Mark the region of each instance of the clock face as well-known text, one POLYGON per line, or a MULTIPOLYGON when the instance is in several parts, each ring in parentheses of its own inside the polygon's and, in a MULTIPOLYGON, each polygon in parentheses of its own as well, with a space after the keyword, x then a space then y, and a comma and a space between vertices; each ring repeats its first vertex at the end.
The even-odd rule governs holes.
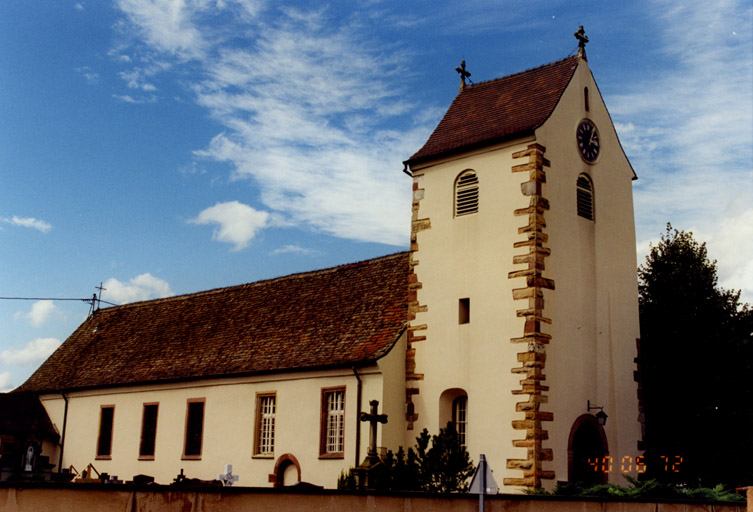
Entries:
POLYGON ((598 157, 600 149, 600 141, 598 131, 592 121, 585 119, 578 126, 576 134, 576 139, 579 151, 583 159, 592 164, 598 157))

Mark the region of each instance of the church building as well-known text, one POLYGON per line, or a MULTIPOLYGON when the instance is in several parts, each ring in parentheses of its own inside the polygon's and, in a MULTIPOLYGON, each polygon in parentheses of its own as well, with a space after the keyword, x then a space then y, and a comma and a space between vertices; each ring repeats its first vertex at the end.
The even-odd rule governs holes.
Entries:
POLYGON ((577 55, 499 79, 471 84, 463 63, 460 92, 424 146, 404 162, 413 190, 410 250, 362 262, 243 285, 101 309, 94 312, 19 389, 38 395, 59 435, 59 444, 45 444, 50 463, 81 470, 90 463, 99 471, 126 480, 143 473, 166 485, 178 475, 214 480, 230 463, 242 486, 282 486, 302 481, 333 488, 340 474, 365 459, 370 427, 358 419, 375 399, 388 422, 378 426, 377 445, 385 450, 411 446, 424 427, 432 434, 452 421, 475 463, 484 453, 502 492, 551 487, 558 481, 622 482, 622 473, 634 476, 645 468, 640 457, 641 421, 635 363, 639 331, 632 182, 635 178, 586 59, 583 29, 577 55))

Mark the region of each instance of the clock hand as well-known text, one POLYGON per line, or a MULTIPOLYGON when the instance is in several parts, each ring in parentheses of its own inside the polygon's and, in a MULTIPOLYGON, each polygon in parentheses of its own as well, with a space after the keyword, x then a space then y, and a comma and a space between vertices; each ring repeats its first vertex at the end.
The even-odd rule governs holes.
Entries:
POLYGON ((591 133, 589 141, 589 145, 594 145, 598 147, 599 145, 598 137, 596 133, 595 129, 591 131, 591 133))

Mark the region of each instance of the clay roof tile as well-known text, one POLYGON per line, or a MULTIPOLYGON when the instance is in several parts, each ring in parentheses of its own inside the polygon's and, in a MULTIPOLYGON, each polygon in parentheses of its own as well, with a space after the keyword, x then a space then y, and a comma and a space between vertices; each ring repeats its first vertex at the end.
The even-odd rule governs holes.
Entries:
POLYGON ((456 97, 443 118, 422 148, 405 162, 409 165, 495 143, 530 132, 545 122, 553 111, 574 73, 580 58, 575 56, 509 76, 481 83, 468 85, 456 97))
POLYGON ((232 287, 102 309, 91 315, 19 389, 40 392, 149 383, 358 365, 376 360, 387 353, 404 330, 407 317, 408 258, 405 252, 362 262, 232 287))

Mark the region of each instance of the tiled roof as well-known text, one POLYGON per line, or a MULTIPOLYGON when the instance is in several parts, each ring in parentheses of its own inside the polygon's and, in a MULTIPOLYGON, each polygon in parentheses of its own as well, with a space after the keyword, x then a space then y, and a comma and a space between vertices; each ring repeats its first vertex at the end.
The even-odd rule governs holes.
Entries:
POLYGON ((18 435, 25 436, 31 434, 36 434, 46 438, 58 439, 59 435, 50 420, 46 410, 36 395, 31 393, 15 392, 11 393, 0 393, 0 435, 18 435))
POLYGON ((413 164, 433 158, 500 142, 506 139, 532 131, 546 121, 554 109, 573 75, 580 58, 575 56, 516 74, 490 81, 467 85, 456 97, 443 118, 422 148, 405 163, 413 164))
POLYGON ((232 287, 102 309, 90 316, 28 380, 20 389, 38 392, 239 375, 357 365, 378 359, 390 350, 404 329, 407 318, 408 264, 407 252, 368 261, 232 287))

